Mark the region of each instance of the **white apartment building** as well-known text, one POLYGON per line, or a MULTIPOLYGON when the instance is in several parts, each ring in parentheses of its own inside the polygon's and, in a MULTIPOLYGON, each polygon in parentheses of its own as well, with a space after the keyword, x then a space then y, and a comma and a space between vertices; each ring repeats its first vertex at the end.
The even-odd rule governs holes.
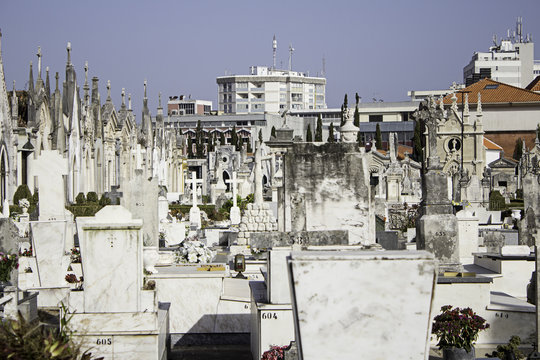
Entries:
POLYGON ((232 114, 263 113, 279 113, 285 110, 326 109, 325 94, 326 79, 321 77, 309 77, 305 73, 287 70, 279 70, 263 66, 251 66, 249 75, 236 75, 217 77, 218 91, 218 111, 223 113, 232 114))
POLYGON ((534 59, 534 45, 529 35, 524 39, 522 33, 522 27, 521 18, 518 18, 516 30, 511 37, 509 30, 506 38, 499 41, 494 36, 494 46, 490 47, 489 52, 475 52, 471 60, 463 69, 463 77, 466 87, 483 78, 490 78, 496 81, 523 88, 530 84, 536 76, 540 75, 540 61, 534 59))

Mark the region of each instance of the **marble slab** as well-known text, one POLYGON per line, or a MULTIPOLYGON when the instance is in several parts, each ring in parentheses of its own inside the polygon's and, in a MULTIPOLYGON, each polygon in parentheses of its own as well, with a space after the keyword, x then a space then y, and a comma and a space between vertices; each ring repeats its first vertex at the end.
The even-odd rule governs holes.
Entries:
POLYGON ((424 251, 395 251, 375 252, 371 251, 313 252, 291 252, 289 268, 293 289, 293 308, 295 319, 296 338, 302 359, 406 359, 415 360, 428 358, 428 344, 430 336, 431 299, 436 280, 437 264, 432 255, 424 251))
POLYGON ((142 287, 142 270, 143 266, 142 247, 142 220, 133 219, 130 212, 122 206, 107 206, 96 214, 95 218, 78 218, 80 248, 84 273, 84 312, 131 312, 142 311, 141 306, 140 292, 142 287))
POLYGON ((48 221, 44 222, 31 222, 32 241, 37 263, 40 285, 42 287, 55 287, 64 285, 64 278, 67 272, 63 262, 64 251, 65 247, 65 230, 67 225, 67 221, 48 221))

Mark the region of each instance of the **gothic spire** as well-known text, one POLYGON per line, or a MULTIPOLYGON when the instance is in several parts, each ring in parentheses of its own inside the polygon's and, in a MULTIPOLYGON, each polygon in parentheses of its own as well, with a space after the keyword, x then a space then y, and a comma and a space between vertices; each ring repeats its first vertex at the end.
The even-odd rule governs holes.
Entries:
POLYGON ((67 48, 67 66, 72 65, 71 60, 71 44, 69 41, 67 44, 66 50, 67 48))
POLYGON ((90 86, 89 88, 88 79, 88 61, 85 61, 85 68, 84 66, 85 74, 85 81, 83 86, 84 94, 84 101, 87 105, 88 104, 90 99, 89 94, 90 86))
POLYGON ((47 65, 46 70, 46 81, 45 90, 48 98, 50 98, 51 94, 50 82, 49 75, 49 68, 47 65))
POLYGON ((33 72, 32 61, 30 61, 29 81, 28 86, 28 90, 33 96, 34 88, 34 81, 33 72))

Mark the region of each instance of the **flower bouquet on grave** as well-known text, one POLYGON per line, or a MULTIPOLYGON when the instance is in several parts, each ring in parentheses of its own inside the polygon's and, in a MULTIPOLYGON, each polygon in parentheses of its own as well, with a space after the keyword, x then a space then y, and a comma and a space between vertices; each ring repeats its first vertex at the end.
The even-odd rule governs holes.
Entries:
POLYGON ((195 236, 186 239, 181 243, 179 248, 175 252, 175 263, 206 263, 211 262, 216 253, 210 249, 195 236))
POLYGON ((454 308, 450 305, 446 305, 441 308, 441 313, 434 318, 432 333, 438 337, 439 341, 437 345, 443 352, 443 358, 448 359, 452 358, 459 359, 474 359, 474 350, 473 346, 478 337, 479 332, 490 327, 486 320, 474 312, 469 308, 460 309, 459 307, 454 308), (463 353, 459 356, 457 353, 463 353))
POLYGON ((73 289, 76 290, 84 290, 82 289, 83 283, 83 277, 77 278, 78 277, 74 274, 67 274, 65 277, 66 282, 67 282, 71 284, 75 284, 73 289))
POLYGON ((271 345, 270 350, 265 351, 262 355, 261 360, 283 360, 285 356, 284 351, 289 347, 287 346, 281 346, 283 347, 277 346, 272 346, 271 345))
POLYGON ((19 256, 22 257, 33 257, 33 249, 31 244, 29 248, 24 248, 24 250, 23 251, 19 250, 19 256))
POLYGON ((18 255, 14 254, 0 252, 0 282, 8 283, 11 279, 11 273, 14 269, 18 269, 18 255))
POLYGON ((71 263, 81 263, 81 256, 80 251, 76 248, 72 248, 71 251, 70 255, 71 263))
POLYGON ((23 213, 27 213, 29 206, 30 208, 30 203, 28 199, 24 198, 22 199, 20 199, 18 203, 19 207, 21 208, 23 213))

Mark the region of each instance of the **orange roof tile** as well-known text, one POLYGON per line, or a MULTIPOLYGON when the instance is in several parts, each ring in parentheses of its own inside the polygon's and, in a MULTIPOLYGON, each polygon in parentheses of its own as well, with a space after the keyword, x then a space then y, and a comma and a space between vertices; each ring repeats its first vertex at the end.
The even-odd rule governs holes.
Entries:
MULTIPOLYGON (((460 91, 468 91, 468 101, 472 104, 476 104, 478 100, 478 93, 481 93, 481 104, 498 103, 525 103, 538 102, 540 105, 540 94, 534 92, 529 90, 520 88, 485 78, 467 87, 460 91)), ((454 95, 450 94, 444 98, 444 104, 448 105, 452 103, 451 97, 454 95)), ((458 92, 456 94, 458 106, 462 104, 462 94, 458 92)))
POLYGON ((525 88, 528 90, 537 92, 540 91, 540 76, 538 76, 525 88))
POLYGON ((483 139, 483 143, 487 150, 503 150, 503 148, 494 142, 489 139, 484 137, 483 139))

